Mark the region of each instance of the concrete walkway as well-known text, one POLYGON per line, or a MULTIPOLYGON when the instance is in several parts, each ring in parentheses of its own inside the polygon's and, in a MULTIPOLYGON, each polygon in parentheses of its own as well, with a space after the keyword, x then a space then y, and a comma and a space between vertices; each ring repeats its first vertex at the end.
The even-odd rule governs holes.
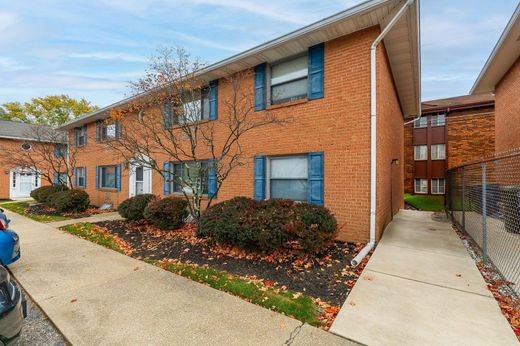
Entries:
POLYGON ((109 212, 107 213, 103 213, 83 218, 72 219, 47 223, 47 225, 57 228, 67 225, 85 222, 90 222, 92 223, 113 220, 118 220, 123 219, 118 212, 109 212))
POLYGON ((342 308, 331 329, 332 333, 369 345, 519 345, 516 337, 487 287, 474 262, 447 220, 439 219, 432 213, 403 210, 394 219, 385 232, 373 255, 342 308))
POLYGON ((20 234, 22 258, 9 267, 14 276, 70 342, 75 345, 122 345, 127 344, 178 345, 354 345, 347 340, 295 320, 244 301, 238 298, 197 283, 60 231, 48 224, 42 224, 11 212, 7 211, 12 227, 20 234))

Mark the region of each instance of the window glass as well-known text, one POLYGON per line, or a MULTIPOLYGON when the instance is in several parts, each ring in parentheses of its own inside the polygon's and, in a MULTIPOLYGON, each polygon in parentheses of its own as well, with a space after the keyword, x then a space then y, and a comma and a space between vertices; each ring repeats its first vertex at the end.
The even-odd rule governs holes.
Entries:
POLYGON ((422 128, 427 127, 428 120, 427 116, 423 116, 414 122, 414 127, 417 128, 422 128))
POLYGON ((207 88, 203 90, 202 95, 202 119, 209 119, 209 110, 210 106, 209 97, 209 88, 207 88))
POLYGON ((436 114, 438 115, 433 115, 431 118, 431 125, 434 126, 441 126, 445 125, 445 114, 436 114))
POLYGON ((79 128, 78 142, 78 146, 82 146, 86 144, 86 134, 84 130, 83 132, 83 128, 79 128))
POLYGON ((431 159, 434 160, 440 160, 445 159, 445 144, 436 144, 431 146, 431 159))
POLYGON ((436 179, 432 179, 432 193, 435 194, 444 194, 445 192, 445 179, 441 179, 435 178, 436 179))
POLYGON ((199 193, 206 194, 207 192, 207 182, 208 168, 206 162, 200 162, 197 164, 194 162, 187 162, 185 163, 176 163, 172 164, 172 173, 175 177, 171 179, 172 189, 173 192, 181 193, 192 194, 194 186, 199 186, 199 193))
POLYGON ((116 138, 116 125, 114 124, 107 124, 103 126, 103 139, 107 140, 108 139, 112 139, 116 138))
POLYGON ((307 56, 302 56, 294 59, 277 64, 271 66, 271 78, 270 82, 271 88, 271 103, 276 103, 294 100, 306 97, 308 89, 307 83, 308 69, 308 60, 307 56))
POLYGON ((415 193, 428 193, 428 180, 426 179, 415 179, 415 193))
POLYGON ((307 199, 308 160, 306 156, 299 156, 295 157, 270 158, 270 179, 269 183, 270 189, 270 198, 281 198, 302 201, 308 200, 307 199))
POLYGON ((418 146, 414 146, 414 159, 417 160, 426 160, 427 158, 427 146, 425 145, 416 145, 418 146))
POLYGON ((85 187, 85 171, 84 167, 80 167, 76 168, 77 179, 77 183, 78 187, 85 187))
POLYGON ((59 184, 67 186, 68 184, 68 175, 65 173, 59 173, 58 178, 59 184))
POLYGON ((106 166, 101 168, 101 187, 104 188, 115 188, 116 186, 116 167, 114 166, 106 166))

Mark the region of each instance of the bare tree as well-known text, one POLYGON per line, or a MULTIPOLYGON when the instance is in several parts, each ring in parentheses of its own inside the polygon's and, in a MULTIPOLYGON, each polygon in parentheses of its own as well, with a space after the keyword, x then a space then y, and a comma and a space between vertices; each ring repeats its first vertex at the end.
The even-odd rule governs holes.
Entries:
MULTIPOLYGON (((76 152, 75 148, 69 148, 67 144, 67 137, 64 133, 45 126, 34 125, 23 134, 28 140, 20 146, 6 145, 0 148, 5 159, 14 166, 23 168, 46 179, 50 184, 54 184, 54 179, 56 175, 60 176, 67 175, 67 180, 66 184, 73 187, 73 172, 76 165, 76 152)), ((60 183, 63 183, 60 179, 60 183)))
POLYGON ((116 122, 120 125, 115 139, 106 142, 108 146, 118 151, 126 161, 149 167, 171 182, 188 202, 190 213, 196 223, 199 219, 202 203, 206 200, 206 208, 210 206, 213 200, 227 178, 234 169, 246 163, 249 158, 245 154, 241 144, 243 137, 253 130, 264 127, 285 124, 288 120, 277 119, 270 111, 254 113, 254 92, 252 86, 252 75, 250 71, 234 73, 220 82, 218 91, 225 90, 225 97, 218 97, 218 118, 210 120, 212 87, 211 83, 199 73, 203 66, 197 59, 192 59, 182 47, 173 49, 160 49, 157 56, 153 57, 145 76, 131 85, 132 89, 138 100, 122 108, 112 110, 106 123, 116 122), (163 161, 176 163, 175 168, 165 172, 163 161), (208 174, 213 188, 209 195, 205 189, 208 174))

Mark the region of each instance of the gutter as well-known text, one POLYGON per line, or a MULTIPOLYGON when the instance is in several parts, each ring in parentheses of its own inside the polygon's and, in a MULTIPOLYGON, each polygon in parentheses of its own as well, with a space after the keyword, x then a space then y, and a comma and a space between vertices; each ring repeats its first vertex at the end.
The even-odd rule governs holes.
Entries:
MULTIPOLYGON (((377 156, 377 81, 377 68, 376 51, 377 47, 382 41, 388 33, 395 25, 412 5, 417 0, 407 0, 403 6, 395 15, 372 44, 370 49, 371 59, 371 149, 370 194, 370 235, 369 242, 351 261, 351 266, 357 266, 364 258, 375 246, 376 224, 376 206, 377 156)), ((414 121, 420 118, 421 115, 419 115, 414 121)))

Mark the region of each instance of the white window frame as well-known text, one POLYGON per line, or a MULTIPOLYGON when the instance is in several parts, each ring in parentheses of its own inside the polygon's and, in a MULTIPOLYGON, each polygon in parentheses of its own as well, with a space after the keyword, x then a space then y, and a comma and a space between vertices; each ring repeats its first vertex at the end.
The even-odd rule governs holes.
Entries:
POLYGON ((426 145, 415 145, 414 148, 414 160, 417 161, 423 161, 427 160, 428 156, 428 146, 426 145), (418 156, 418 148, 420 151, 418 156), (424 152, 422 150, 419 149, 424 149, 423 148, 425 149, 424 152))
POLYGON ((446 145, 444 144, 432 144, 431 147, 430 152, 431 150, 431 160, 445 160, 446 158, 446 145), (441 152, 440 153, 439 148, 443 148, 441 152), (442 153, 442 155, 438 155, 441 153, 442 153))
POLYGON ((86 183, 85 185, 86 180, 85 173, 85 167, 76 167, 76 175, 77 173, 76 181, 77 187, 82 188, 86 188, 86 183), (79 180, 81 178, 83 178, 83 185, 80 185, 79 180), (82 174, 79 174, 79 170, 81 170, 82 174))
POLYGON ((309 76, 308 69, 309 71, 308 60, 308 54, 300 54, 295 56, 294 56, 269 64, 268 73, 268 82, 269 86, 268 91, 268 96, 269 104, 273 105, 280 104, 306 98, 308 97, 308 91, 303 95, 287 99, 283 99, 274 101, 273 98, 273 87, 284 84, 297 81, 303 79, 307 79, 308 81, 309 76), (292 78, 282 79, 281 81, 277 81, 273 82, 272 71, 273 67, 295 60, 302 58, 303 57, 307 58, 307 69, 305 75, 301 74, 295 74, 292 78))
POLYGON ((414 121, 414 128, 426 128, 428 125, 428 118, 427 116, 423 116, 418 119, 414 121))
POLYGON ((446 122, 446 117, 445 113, 437 113, 439 114, 432 115, 431 118, 431 125, 432 127, 445 126, 446 122), (439 118, 442 117, 442 122, 439 122, 439 118))
POLYGON ((431 186, 432 194, 436 194, 443 195, 445 194, 445 178, 435 178, 431 179, 431 186), (440 192, 440 183, 442 180, 442 192, 440 192))
POLYGON ((100 172, 99 183, 99 188, 102 189, 116 189, 117 187, 117 165, 103 165, 105 166, 101 166, 100 172), (106 180, 107 179, 103 179, 104 171, 106 171, 107 168, 113 168, 114 170, 114 186, 104 186, 104 180, 106 180))
MULTIPOLYGON (((304 154, 297 154, 293 155, 271 156, 266 158, 266 174, 265 185, 266 189, 265 191, 266 199, 271 199, 271 161, 273 160, 282 159, 303 158, 308 159, 308 155, 304 154)), ((307 181, 307 192, 309 187, 308 176, 305 178, 307 181)), ((304 201, 299 201, 299 200, 295 202, 306 202, 306 200, 304 201)), ((302 179, 296 179, 296 178, 293 180, 304 180, 302 179)), ((307 165, 307 171, 309 168, 308 163, 307 165)))
POLYGON ((415 178, 414 181, 414 192, 417 194, 428 194, 428 179, 422 178, 415 178), (420 186, 421 190, 418 191, 417 188, 417 183, 418 179, 420 182, 420 186), (425 191, 422 189, 425 187, 425 191), (424 186, 423 183, 427 184, 424 186))

